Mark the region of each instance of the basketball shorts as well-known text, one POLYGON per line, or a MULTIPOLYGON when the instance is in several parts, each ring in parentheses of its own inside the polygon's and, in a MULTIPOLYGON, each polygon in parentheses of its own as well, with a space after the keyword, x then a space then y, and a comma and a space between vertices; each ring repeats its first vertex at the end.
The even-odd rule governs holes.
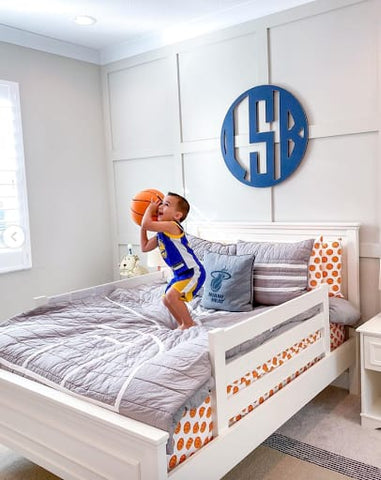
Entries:
POLYGON ((205 280, 205 272, 203 269, 199 271, 199 275, 195 274, 194 268, 180 275, 175 275, 168 284, 166 288, 166 292, 172 287, 178 291, 181 295, 180 299, 186 302, 190 302, 204 284, 205 280))

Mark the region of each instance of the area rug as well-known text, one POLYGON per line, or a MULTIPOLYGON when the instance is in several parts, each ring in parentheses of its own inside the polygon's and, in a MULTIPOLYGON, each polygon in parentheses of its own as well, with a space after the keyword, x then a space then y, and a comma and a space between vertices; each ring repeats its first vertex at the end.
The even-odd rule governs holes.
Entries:
POLYGON ((357 480, 381 480, 381 469, 325 450, 291 438, 278 433, 273 433, 263 444, 263 445, 299 459, 319 466, 357 480))

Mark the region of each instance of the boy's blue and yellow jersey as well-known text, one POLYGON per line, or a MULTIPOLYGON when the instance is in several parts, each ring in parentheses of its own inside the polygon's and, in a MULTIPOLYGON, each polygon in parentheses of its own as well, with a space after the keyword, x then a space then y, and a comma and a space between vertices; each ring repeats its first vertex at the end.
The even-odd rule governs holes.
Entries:
POLYGON ((176 284, 187 279, 193 278, 193 282, 187 282, 187 286, 185 289, 181 288, 181 291, 184 295, 184 299, 189 301, 193 296, 201 287, 205 280, 205 272, 204 268, 190 246, 181 225, 175 222, 181 230, 181 234, 175 235, 164 232, 157 232, 158 246, 163 259, 168 266, 173 270, 174 277, 166 288, 173 286, 180 291, 176 284))

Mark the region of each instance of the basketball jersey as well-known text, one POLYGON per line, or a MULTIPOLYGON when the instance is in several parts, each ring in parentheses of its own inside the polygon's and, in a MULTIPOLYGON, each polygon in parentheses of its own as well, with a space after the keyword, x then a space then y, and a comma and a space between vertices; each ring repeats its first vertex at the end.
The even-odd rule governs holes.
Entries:
POLYGON ((171 268, 176 278, 188 274, 189 276, 189 271, 193 269, 195 275, 199 275, 204 269, 199 260, 189 245, 182 227, 178 222, 174 222, 181 228, 181 233, 177 235, 170 234, 165 232, 158 232, 157 234, 158 246, 163 259, 167 265, 171 268))

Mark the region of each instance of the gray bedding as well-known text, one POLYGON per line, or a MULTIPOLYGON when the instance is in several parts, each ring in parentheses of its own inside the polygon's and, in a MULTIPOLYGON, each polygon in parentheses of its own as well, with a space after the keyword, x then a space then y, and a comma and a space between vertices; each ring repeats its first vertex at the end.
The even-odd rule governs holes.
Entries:
MULTIPOLYGON (((179 331, 160 300, 165 284, 158 284, 144 285, 130 290, 116 289, 107 296, 94 296, 79 300, 40 307, 12 318, 0 325, 0 363, 1 367, 71 394, 76 395, 132 418, 171 432, 186 407, 191 408, 200 404, 213 384, 209 359, 207 332, 213 328, 230 325, 250 316, 253 312, 235 313, 202 309, 198 297, 190 305, 197 326, 184 331, 179 331)), ((261 343, 264 338, 258 338, 256 344, 261 343)))

